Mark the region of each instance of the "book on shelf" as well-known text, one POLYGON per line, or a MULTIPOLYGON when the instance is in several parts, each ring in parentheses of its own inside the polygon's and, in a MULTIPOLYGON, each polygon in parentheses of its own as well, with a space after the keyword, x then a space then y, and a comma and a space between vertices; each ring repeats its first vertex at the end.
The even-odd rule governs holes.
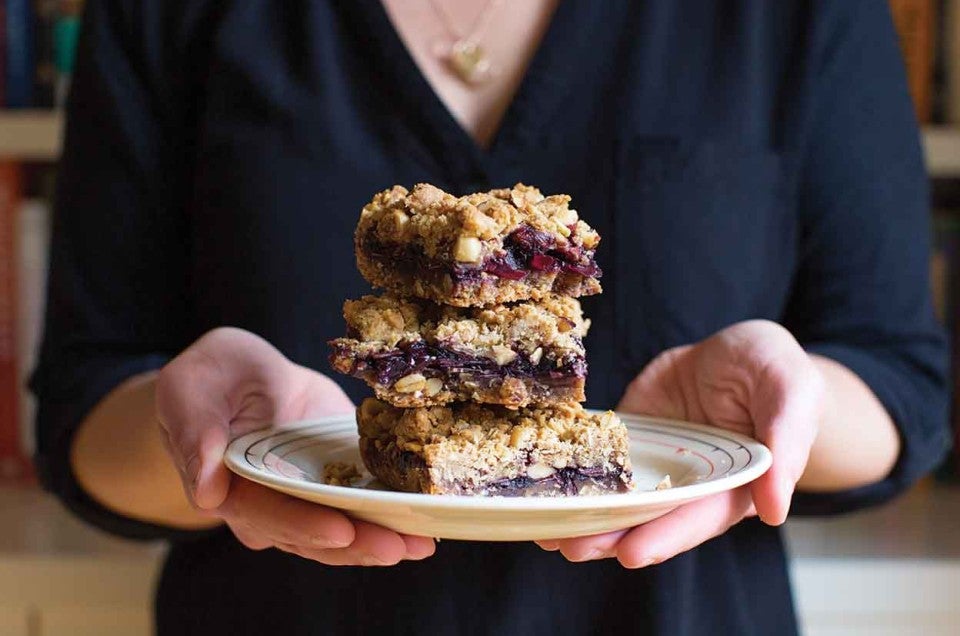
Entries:
POLYGON ((942 39, 941 54, 942 70, 942 88, 943 94, 942 115, 945 122, 952 124, 960 125, 960 0, 944 0, 943 17, 941 27, 942 39))
POLYGON ((54 106, 61 107, 65 105, 73 72, 75 56, 80 32, 82 12, 84 4, 82 0, 60 0, 58 6, 53 27, 55 86, 54 84, 54 106))
POLYGON ((0 481, 16 481, 29 479, 30 473, 29 455, 23 437, 20 404, 22 397, 22 387, 18 365, 18 294, 17 283, 18 271, 16 249, 17 218, 22 201, 23 183, 21 166, 12 162, 0 162, 0 481))
POLYGON ((931 280, 934 304, 938 317, 944 326, 949 338, 953 400, 951 412, 954 445, 953 452, 938 472, 939 477, 953 482, 960 481, 960 181, 941 181, 934 183, 933 235, 931 265, 931 280))
POLYGON ((64 106, 68 92, 79 31, 83 4, 82 0, 0 0, 0 68, 3 72, 0 81, 0 106, 11 108, 48 108, 64 106))
POLYGON ((5 91, 7 71, 7 51, 7 31, 6 8, 6 0, 0 0, 0 107, 3 107, 6 103, 5 91))
POLYGON ((918 120, 923 123, 931 122, 933 110, 933 84, 936 49, 935 37, 937 29, 936 16, 937 0, 888 0, 895 26, 897 31, 907 73, 909 88, 918 120))
POLYGON ((934 306, 938 317, 953 341, 953 334, 960 325, 957 321, 957 313, 960 308, 960 238, 960 210, 952 210, 936 209, 934 213, 933 223, 934 233, 931 263, 931 278, 934 306))
POLYGON ((34 27, 33 0, 1 0, 5 5, 4 25, 5 81, 5 92, 3 105, 8 108, 26 108, 34 105, 34 27))
POLYGON ((48 108, 53 107, 56 81, 56 72, 54 64, 54 26, 56 18, 58 0, 34 0, 34 44, 35 48, 34 87, 35 91, 33 106, 37 108, 48 108))
POLYGON ((31 198, 23 201, 17 212, 16 225, 16 247, 15 254, 17 269, 17 348, 16 352, 19 390, 19 420, 20 448, 25 457, 32 457, 35 449, 34 438, 34 424, 36 412, 36 401, 28 386, 28 380, 36 364, 42 333, 46 297, 46 284, 51 223, 51 209, 47 199, 31 198))

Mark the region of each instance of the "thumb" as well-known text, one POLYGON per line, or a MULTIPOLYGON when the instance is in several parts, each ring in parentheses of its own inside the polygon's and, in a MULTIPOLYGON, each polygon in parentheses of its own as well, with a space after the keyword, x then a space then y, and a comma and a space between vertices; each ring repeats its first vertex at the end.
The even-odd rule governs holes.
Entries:
POLYGON ((193 356, 181 355, 161 370, 156 384, 156 409, 168 452, 179 473, 187 496, 197 508, 205 510, 214 509, 221 505, 227 496, 231 477, 222 460, 229 440, 230 416, 227 399, 214 397, 225 395, 218 374, 209 364, 197 363, 193 356))
POLYGON ((803 473, 823 415, 825 396, 825 385, 822 377, 803 351, 792 357, 782 356, 778 361, 767 366, 762 380, 751 400, 751 415, 755 423, 755 436, 769 448, 773 457, 773 464, 766 473, 751 484, 756 509, 762 520, 771 525, 779 525, 786 520, 796 483, 803 473))
POLYGON ((301 393, 304 397, 302 406, 293 412, 285 413, 283 419, 298 419, 317 418, 337 414, 352 413, 356 408, 351 400, 338 384, 328 377, 313 370, 297 366, 295 372, 305 378, 305 386, 301 393))
POLYGON ((627 387, 617 407, 617 411, 668 418, 682 419, 688 411, 681 385, 680 367, 692 345, 686 345, 666 350, 653 359, 627 387))
POLYGON ((189 486, 194 504, 200 509, 209 510, 219 507, 225 500, 229 491, 231 474, 224 463, 223 458, 230 440, 227 427, 209 427, 204 430, 198 441, 198 452, 192 466, 188 465, 187 474, 190 479, 189 486))
POLYGON ((223 456, 231 438, 231 427, 262 426, 276 419, 279 407, 290 401, 292 363, 267 341, 252 333, 237 328, 221 327, 208 332, 160 371, 157 383, 157 412, 166 437, 171 456, 180 472, 187 495, 196 507, 207 510, 219 507, 227 497, 232 475, 223 463, 223 456), (243 423, 236 420, 242 410, 247 412, 243 423))

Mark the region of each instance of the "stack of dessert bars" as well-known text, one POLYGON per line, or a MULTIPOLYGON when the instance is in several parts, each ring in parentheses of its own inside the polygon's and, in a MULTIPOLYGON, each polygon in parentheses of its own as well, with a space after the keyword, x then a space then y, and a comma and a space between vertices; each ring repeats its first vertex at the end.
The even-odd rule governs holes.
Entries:
POLYGON ((361 455, 368 470, 388 487, 404 491, 456 495, 551 496, 625 492, 631 485, 628 435, 623 424, 613 412, 595 413, 582 409, 587 368, 583 340, 589 326, 576 297, 600 293, 600 270, 593 258, 600 236, 571 209, 568 195, 543 196, 538 189, 519 184, 513 188, 455 197, 433 186, 421 183, 409 191, 400 185, 380 193, 363 208, 354 239, 359 270, 371 284, 388 292, 345 302, 346 337, 331 341, 331 365, 339 372, 365 380, 377 394, 361 403, 357 413, 361 455))

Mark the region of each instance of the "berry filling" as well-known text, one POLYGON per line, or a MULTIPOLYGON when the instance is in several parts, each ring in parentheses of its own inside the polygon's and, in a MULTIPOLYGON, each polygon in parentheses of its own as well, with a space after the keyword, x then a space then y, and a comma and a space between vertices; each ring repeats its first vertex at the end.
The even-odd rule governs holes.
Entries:
MULTIPOLYGON (((428 378, 438 378, 445 380, 452 376, 469 375, 472 381, 489 385, 509 377, 535 380, 541 383, 556 387, 571 385, 586 376, 587 368, 585 357, 575 354, 567 354, 558 359, 544 353, 535 364, 527 355, 519 354, 509 364, 501 365, 491 358, 470 354, 420 341, 399 344, 396 348, 355 360, 351 372, 353 376, 363 378, 372 376, 380 386, 392 386, 398 379, 413 373, 419 373, 428 378)), ((333 357, 352 357, 347 345, 336 344, 334 348, 333 357)))
POLYGON ((419 247, 413 244, 391 245, 381 243, 368 234, 363 244, 364 250, 371 255, 410 275, 422 276, 426 273, 450 273, 452 279, 459 284, 480 282, 483 273, 510 280, 521 280, 531 273, 552 273, 561 272, 591 278, 601 278, 602 272, 595 260, 595 251, 584 248, 579 242, 572 226, 569 243, 561 244, 554 235, 523 225, 503 239, 503 249, 478 264, 455 263, 451 269, 448 262, 441 262, 425 257, 419 247))
MULTIPOLYGON (((526 476, 493 480, 484 485, 477 485, 453 479, 444 481, 440 484, 446 494, 478 495, 512 497, 535 496, 578 495, 584 486, 593 485, 601 491, 614 492, 625 492, 629 490, 629 472, 625 482, 623 466, 613 466, 608 470, 598 466, 586 467, 567 467, 556 470, 553 474, 539 478, 526 476)), ((403 474, 420 473, 426 482, 427 463, 422 454, 400 449, 394 446, 385 452, 372 452, 373 444, 366 447, 372 450, 364 452, 364 462, 379 479, 382 474, 398 473, 403 474)))
POLYGON ((526 476, 496 481, 486 486, 487 493, 496 496, 527 496, 538 493, 548 494, 553 493, 561 493, 568 496, 577 495, 584 484, 591 483, 598 485, 604 490, 625 491, 627 487, 621 478, 622 469, 607 471, 600 467, 581 467, 571 468, 561 468, 551 475, 543 478, 536 479, 526 476))
POLYGON ((558 243, 555 236, 536 230, 529 226, 521 226, 504 239, 502 252, 487 258, 479 267, 473 266, 457 265, 454 270, 455 279, 462 280, 470 276, 471 270, 480 270, 498 277, 513 280, 523 279, 530 272, 554 273, 558 271, 577 274, 586 277, 601 278, 602 272, 594 259, 594 251, 585 249, 575 242, 575 235, 571 234, 571 243, 564 245, 558 243))

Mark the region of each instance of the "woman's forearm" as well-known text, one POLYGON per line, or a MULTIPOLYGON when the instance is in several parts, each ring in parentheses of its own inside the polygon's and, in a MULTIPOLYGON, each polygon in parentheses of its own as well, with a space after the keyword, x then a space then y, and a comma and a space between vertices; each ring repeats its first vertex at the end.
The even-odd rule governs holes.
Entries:
POLYGON ((900 449, 900 439, 892 419, 875 395, 857 375, 836 361, 821 356, 811 356, 825 378, 829 402, 826 412, 803 475, 798 484, 798 489, 815 492, 837 491, 870 484, 886 477, 896 462, 900 449))
POLYGON ((123 515, 158 524, 182 528, 200 528, 214 526, 218 521, 195 511, 183 491, 180 479, 164 448, 156 417, 154 405, 156 372, 134 376, 116 388, 95 407, 81 425, 75 436, 71 452, 71 466, 80 484, 89 495, 106 507, 123 515))
MULTIPOLYGON (((218 521, 196 511, 189 503, 183 491, 180 479, 163 446, 154 406, 155 373, 147 373, 130 379, 116 388, 97 405, 81 425, 75 436, 71 456, 72 468, 80 484, 89 495, 108 508, 121 514, 149 522, 184 528, 200 528, 214 526, 218 521)), ((866 485, 884 478, 895 463, 900 449, 900 440, 892 419, 874 394, 852 371, 831 359, 814 356, 814 361, 824 376, 831 401, 798 488, 807 491, 834 491, 866 485)))

